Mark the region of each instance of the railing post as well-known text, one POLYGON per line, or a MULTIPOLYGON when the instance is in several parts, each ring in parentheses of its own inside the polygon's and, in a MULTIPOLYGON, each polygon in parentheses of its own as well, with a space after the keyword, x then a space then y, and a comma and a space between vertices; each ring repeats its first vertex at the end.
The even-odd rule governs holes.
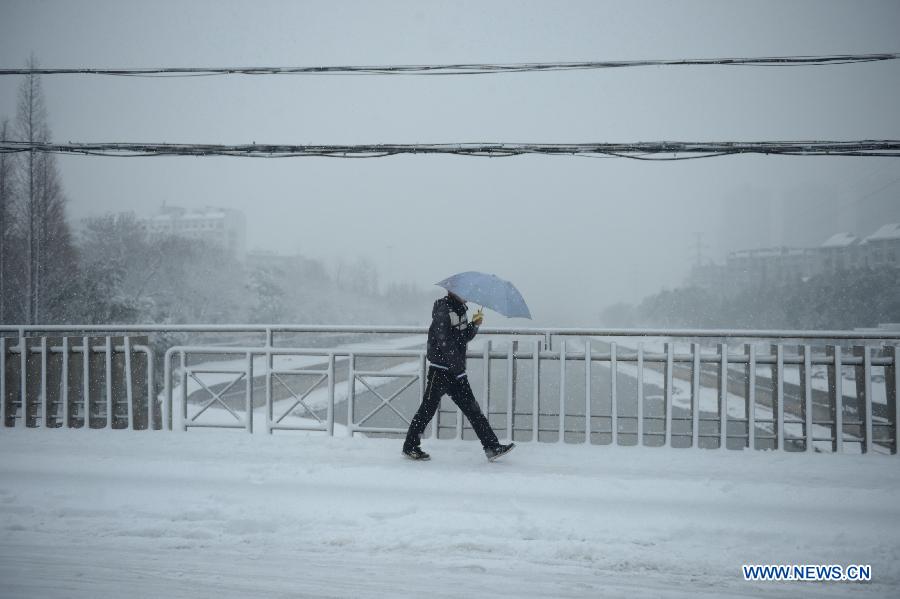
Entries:
POLYGON ((691 399, 692 407, 691 411, 692 421, 692 445, 695 449, 700 447, 700 438, 699 434, 700 422, 700 407, 701 389, 700 385, 701 379, 701 356, 699 343, 694 342, 692 345, 692 375, 691 388, 692 394, 691 399))
POLYGON ((131 430, 135 430, 135 412, 133 403, 134 401, 132 385, 133 383, 132 377, 131 342, 130 337, 126 334, 123 339, 125 376, 126 395, 127 407, 127 414, 129 426, 131 430))
POLYGON ((510 404, 511 424, 510 429, 510 442, 514 441, 515 431, 515 420, 518 401, 518 386, 517 382, 518 378, 518 360, 515 356, 519 349, 519 341, 515 340, 513 342, 512 380, 512 396, 510 404))
POLYGON ((60 401, 62 405, 64 428, 72 428, 73 425, 69 403, 68 385, 69 371, 69 337, 63 336, 61 340, 62 358, 62 367, 60 379, 60 401))
POLYGON ((184 351, 180 351, 180 371, 181 383, 180 387, 181 391, 182 417, 182 430, 186 432, 188 427, 187 386, 186 357, 184 351))
POLYGON ((91 428, 90 423, 90 358, 91 350, 89 337, 83 335, 82 340, 83 359, 82 368, 83 417, 84 419, 83 429, 87 431, 91 428))
POLYGON ((265 378, 265 397, 266 405, 265 409, 266 419, 266 429, 268 434, 273 434, 274 414, 273 378, 272 373, 274 365, 274 359, 271 350, 271 344, 268 338, 269 331, 267 328, 267 340, 265 356, 266 369, 265 378))
POLYGON ((591 353, 591 340, 588 336, 585 340, 584 358, 585 364, 585 443, 590 446, 591 442, 592 427, 591 384, 592 360, 591 353))
POLYGON ((105 336, 105 364, 106 384, 105 388, 106 394, 106 424, 105 428, 109 429, 113 429, 113 390, 112 359, 112 336, 105 336))
POLYGON ((559 434, 558 443, 565 443, 565 410, 566 388, 566 340, 564 337, 560 342, 560 353, 559 358, 560 362, 559 403, 559 434))
POLYGON ((644 443, 643 424, 644 397, 643 380, 644 359, 643 343, 639 341, 637 351, 637 441, 636 445, 641 447, 644 443))
POLYGON ((174 410, 173 398, 171 363, 173 350, 169 348, 163 355, 164 364, 163 365, 164 377, 163 386, 164 384, 163 400, 161 404, 161 417, 160 430, 164 430, 173 431, 172 414, 174 410))
POLYGON ((41 367, 41 377, 40 375, 41 384, 39 400, 40 400, 43 414, 43 428, 50 428, 50 406, 48 388, 48 349, 47 342, 48 340, 46 336, 42 336, 40 345, 41 357, 40 365, 41 367))
POLYGON ((719 449, 727 449, 727 435, 728 417, 727 413, 728 405, 728 344, 723 342, 718 346, 720 353, 720 384, 718 392, 720 425, 719 428, 719 449))
POLYGON ((253 414, 254 410, 253 399, 253 355, 251 352, 247 352, 246 357, 246 367, 247 377, 245 382, 246 384, 246 398, 247 422, 246 427, 248 433, 253 433, 253 414))
MULTIPOLYGON (((326 411, 326 426, 328 436, 334 437, 334 407, 335 399, 334 395, 335 383, 335 358, 334 353, 329 353, 328 360, 327 374, 328 378, 328 401, 326 411)), ((424 355, 422 359, 424 365, 424 355)), ((421 379, 424 381, 424 377, 421 379)))
MULTIPOLYGON (((507 404, 506 425, 508 436, 510 442, 514 441, 514 430, 516 390, 515 385, 516 372, 515 369, 515 354, 517 347, 517 342, 511 339, 508 343, 507 372, 507 404)), ((488 380, 489 373, 486 373, 485 380, 488 380)))
POLYGON ((27 367, 28 349, 27 338, 21 333, 19 346, 21 351, 20 352, 20 406, 21 422, 22 428, 27 428, 27 367))
MULTIPOLYGON (((155 383, 154 352, 148 345, 144 349, 147 361, 147 430, 154 430, 154 409, 157 398, 155 394, 155 383)), ((164 427, 161 422, 160 430, 164 430, 164 427)))
POLYGON ((756 406, 756 378, 757 374, 755 345, 746 343, 745 350, 748 356, 748 375, 746 391, 746 400, 748 424, 748 434, 747 447, 750 449, 756 449, 756 444, 755 432, 756 426, 755 412, 756 406))
POLYGON ((347 424, 347 436, 353 437, 354 433, 354 412, 355 390, 356 379, 355 370, 355 354, 350 353, 348 357, 348 377, 347 424))
POLYGON ((533 377, 532 439, 536 444, 539 440, 540 416, 540 356, 542 344, 542 339, 536 339, 534 344, 533 363, 534 370, 533 377))
POLYGON ((672 402, 673 394, 672 390, 673 384, 673 374, 674 364, 673 359, 674 345, 671 341, 665 344, 666 356, 664 386, 665 416, 664 447, 670 447, 672 440, 672 402))
POLYGON ((610 343, 610 371, 611 419, 611 446, 618 446, 618 420, 617 397, 617 343, 614 341, 610 343))
POLYGON ((886 348, 888 355, 892 358, 891 364, 885 367, 885 377, 887 408, 887 417, 889 421, 893 417, 893 445, 891 453, 900 455, 900 405, 897 395, 900 390, 900 352, 900 346, 891 346, 886 348))
POLYGON ((776 449, 785 450, 784 441, 784 362, 783 345, 779 342, 776 346, 776 397, 775 404, 776 432, 776 449))
POLYGON ((490 354, 492 347, 492 341, 489 339, 483 343, 483 357, 482 361, 483 371, 483 392, 482 392, 485 417, 490 421, 490 354))
POLYGON ((813 412, 811 372, 812 368, 811 360, 812 356, 812 347, 808 344, 803 346, 803 375, 801 381, 803 393, 804 409, 804 415, 805 451, 810 452, 813 448, 813 412))
POLYGON ((841 346, 836 344, 827 350, 832 359, 833 368, 830 374, 829 389, 832 395, 832 403, 834 427, 834 432, 832 444, 832 450, 836 453, 843 453, 843 407, 842 350, 841 346))
POLYGON ((856 372, 855 382, 857 394, 857 409, 861 423, 860 433, 863 438, 861 448, 862 453, 869 453, 872 449, 872 416, 871 389, 871 352, 868 346, 864 345, 853 349, 856 357, 862 357, 863 364, 855 368, 856 372))
POLYGON ((168 415, 171 410, 173 393, 172 384, 171 360, 173 352, 172 347, 164 352, 163 357, 163 399, 161 403, 161 415, 160 430, 173 430, 168 415))

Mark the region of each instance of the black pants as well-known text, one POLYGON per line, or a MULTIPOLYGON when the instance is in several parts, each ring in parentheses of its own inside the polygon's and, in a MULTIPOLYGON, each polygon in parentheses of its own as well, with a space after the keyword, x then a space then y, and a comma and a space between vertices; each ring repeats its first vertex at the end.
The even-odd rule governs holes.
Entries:
POLYGON ((431 366, 428 371, 425 391, 422 402, 410 425, 404 445, 404 449, 410 449, 419 445, 421 435, 437 410, 442 396, 448 394, 469 421, 484 448, 496 447, 499 443, 498 439, 480 408, 473 394, 466 375, 458 376, 451 374, 446 370, 431 366))

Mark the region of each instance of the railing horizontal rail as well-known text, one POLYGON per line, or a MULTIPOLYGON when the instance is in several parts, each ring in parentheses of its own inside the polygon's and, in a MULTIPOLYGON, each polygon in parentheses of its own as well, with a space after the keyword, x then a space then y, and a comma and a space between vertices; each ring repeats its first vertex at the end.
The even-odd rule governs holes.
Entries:
MULTIPOLYGON (((855 340, 867 339, 876 340, 900 340, 900 331, 878 330, 868 330, 864 332, 842 330, 832 331, 811 330, 713 329, 619 329, 588 328, 482 327, 479 333, 493 335, 538 335, 596 337, 640 337, 727 338, 740 339, 746 338, 811 339, 832 340, 836 339, 855 340)), ((192 332, 201 333, 232 332, 263 333, 268 332, 323 333, 427 334, 428 327, 420 326, 305 325, 203 324, 192 325, 160 324, 116 324, 110 325, 77 324, 73 325, 0 325, 0 332, 24 333, 71 332, 192 332)))
MULTIPOLYGON (((207 348, 210 354, 232 353, 236 355, 249 352, 260 355, 267 351, 275 355, 316 355, 325 356, 324 350, 290 347, 273 347, 265 350, 257 346, 230 346, 226 347, 207 348)), ((345 350, 335 349, 326 351, 337 358, 346 358, 353 354, 363 357, 417 357, 422 352, 414 350, 345 350)), ((615 359, 619 362, 638 362, 660 364, 665 364, 668 360, 667 354, 661 353, 644 352, 642 357, 636 352, 617 352, 615 359)), ((804 356, 800 354, 785 354, 782 359, 783 365, 804 365, 804 356)), ((701 353, 699 357, 700 362, 706 364, 719 364, 723 356, 718 353, 701 353)), ((730 364, 748 364, 750 360, 749 355, 728 353, 726 361, 730 364)), ((779 362, 775 355, 759 354, 755 358, 756 365, 775 365, 779 362)), ((61 346, 48 346, 47 351, 52 353, 77 352, 84 351, 81 346, 72 345, 67 349, 61 346)), ((823 355, 811 358, 811 365, 834 365, 836 357, 823 355)), ((695 359, 693 355, 674 353, 671 360, 677 364, 692 364, 695 359)), ((864 357, 841 357, 841 366, 864 366, 864 357)), ((612 362, 612 353, 592 352, 590 356, 592 362, 612 362)), ((871 366, 889 366, 893 364, 893 359, 889 357, 872 357, 870 361, 871 366)), ((548 361, 560 361, 559 352, 541 351, 539 360, 548 361)), ((566 352, 565 360, 584 361, 586 353, 578 352, 566 352)), ((529 360, 534 358, 533 352, 517 352, 512 356, 518 360, 529 360)), ((507 352, 496 351, 489 354, 490 359, 501 359, 509 357, 507 352)), ((478 351, 470 351, 466 356, 470 358, 482 358, 486 353, 478 351)), ((105 345, 92 345, 91 352, 100 353, 105 351, 105 345)), ((30 354, 41 354, 44 350, 35 346, 27 348, 30 354)), ((7 349, 8 353, 19 354, 23 350, 18 346, 12 346, 7 349)), ((124 345, 115 345, 114 351, 120 353, 125 351, 124 345)), ((188 347, 184 350, 199 353, 200 346, 188 347)))

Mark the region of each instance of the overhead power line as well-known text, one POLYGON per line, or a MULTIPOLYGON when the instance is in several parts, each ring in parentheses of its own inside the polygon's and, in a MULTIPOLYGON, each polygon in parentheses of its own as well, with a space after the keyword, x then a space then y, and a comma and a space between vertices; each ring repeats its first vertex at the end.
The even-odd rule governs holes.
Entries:
POLYGON ((375 158, 405 154, 438 154, 489 157, 503 157, 534 154, 553 155, 620 157, 645 160, 682 160, 738 154, 761 154, 807 156, 839 156, 900 157, 900 140, 822 141, 696 142, 576 143, 569 144, 551 143, 467 143, 322 145, 249 144, 237 145, 145 143, 35 143, 1 140, 0 153, 44 152, 48 153, 127 157, 150 156, 221 156, 270 158, 289 157, 375 158))
POLYGON ((0 69, 0 75, 46 75, 71 74, 147 77, 178 77, 211 76, 241 74, 249 75, 466 75, 550 71, 591 70, 617 68, 655 66, 820 66, 896 60, 900 57, 900 53, 877 53, 873 54, 842 54, 815 56, 744 57, 724 58, 657 59, 637 60, 558 62, 502 63, 470 63, 427 65, 333 66, 311 66, 289 67, 268 66, 244 67, 159 67, 137 68, 14 68, 0 69))

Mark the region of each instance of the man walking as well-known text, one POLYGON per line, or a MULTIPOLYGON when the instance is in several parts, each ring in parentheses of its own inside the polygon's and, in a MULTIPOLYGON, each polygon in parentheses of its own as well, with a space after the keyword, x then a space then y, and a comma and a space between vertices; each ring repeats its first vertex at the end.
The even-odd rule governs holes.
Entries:
POLYGON ((427 358, 430 363, 423 400, 410 425, 403 447, 403 454, 412 460, 427 460, 431 457, 420 448, 420 438, 438 408, 441 398, 445 394, 449 395, 470 422, 484 449, 486 457, 492 462, 515 447, 513 443, 501 444, 475 399, 466 374, 466 361, 467 345, 475 336, 484 318, 479 310, 469 323, 466 316, 467 306, 463 299, 450 291, 447 295, 434 303, 432 314, 432 323, 429 329, 427 345, 427 358))

